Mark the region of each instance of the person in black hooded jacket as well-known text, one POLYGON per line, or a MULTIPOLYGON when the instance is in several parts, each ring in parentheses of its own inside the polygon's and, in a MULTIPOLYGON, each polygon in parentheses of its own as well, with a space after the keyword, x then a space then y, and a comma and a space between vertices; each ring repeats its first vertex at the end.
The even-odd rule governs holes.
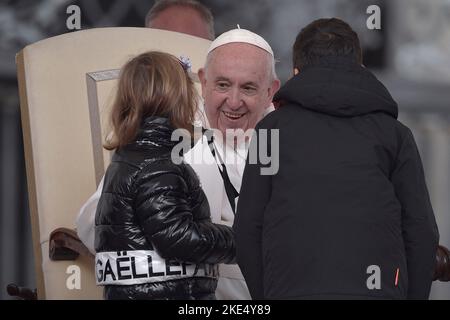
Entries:
POLYGON ((186 63, 165 52, 148 52, 139 55, 131 60, 122 68, 116 98, 112 110, 113 137, 104 147, 115 152, 104 177, 104 185, 95 216, 95 257, 97 284, 104 286, 105 299, 215 299, 219 263, 231 263, 235 261, 234 231, 227 226, 212 223, 207 199, 192 168, 180 160, 179 153, 171 152, 178 141, 172 141, 171 136, 175 129, 185 129, 186 135, 192 134, 197 97, 194 85, 184 67, 186 63))
MULTIPOLYGON (((425 181, 420 157, 411 131, 397 120, 398 107, 385 87, 362 64, 362 55, 357 34, 343 21, 333 18, 314 21, 299 33, 294 45, 293 55, 295 76, 280 89, 273 100, 281 106, 257 124, 256 133, 269 129, 279 129, 279 154, 271 154, 272 158, 279 156, 279 170, 271 175, 261 175, 262 161, 252 164, 247 159, 234 226, 236 236, 237 260, 246 280, 253 299, 427 299, 430 291, 439 236, 425 181)), ((255 135, 252 141, 253 146, 261 147, 255 135)), ((276 152, 277 148, 269 143, 268 150, 276 152)))

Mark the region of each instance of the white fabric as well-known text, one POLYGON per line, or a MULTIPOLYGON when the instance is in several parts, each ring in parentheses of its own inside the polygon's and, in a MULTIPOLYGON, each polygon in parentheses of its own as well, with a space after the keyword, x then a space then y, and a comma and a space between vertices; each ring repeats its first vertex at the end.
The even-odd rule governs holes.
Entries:
POLYGON ((80 239, 83 243, 89 250, 92 254, 96 255, 94 242, 95 236, 95 215, 98 203, 102 192, 104 181, 104 175, 99 184, 97 189, 82 207, 76 219, 76 230, 78 235, 80 239))
MULTIPOLYGON (((232 226, 234 221, 234 215, 226 193, 222 178, 216 163, 211 153, 207 142, 207 138, 203 137, 202 141, 199 141, 190 152, 186 153, 185 157, 185 161, 190 164, 199 177, 203 189, 207 197, 211 211, 211 215, 213 222, 232 226), (197 158, 202 155, 205 162, 201 163, 191 160, 197 158)), ((216 292, 216 298, 225 300, 232 299, 237 299, 250 300, 251 297, 240 269, 237 264, 228 265, 224 264, 219 264, 219 280, 216 292)), ((240 148, 237 155, 231 147, 226 145, 226 158, 224 157, 223 144, 219 141, 215 141, 216 151, 220 153, 225 162, 230 180, 238 192, 241 186, 241 182, 245 166, 246 148, 240 148), (240 160, 233 164, 232 156, 240 160)))
POLYGON ((266 40, 257 34, 245 29, 233 29, 222 34, 213 41, 210 46, 208 50, 208 54, 215 49, 226 44, 233 43, 247 43, 258 47, 266 51, 274 56, 273 50, 266 40))
POLYGON ((216 298, 219 300, 252 300, 250 295, 246 284, 244 280, 224 277, 225 276, 220 276, 218 280, 218 284, 216 292, 216 298))

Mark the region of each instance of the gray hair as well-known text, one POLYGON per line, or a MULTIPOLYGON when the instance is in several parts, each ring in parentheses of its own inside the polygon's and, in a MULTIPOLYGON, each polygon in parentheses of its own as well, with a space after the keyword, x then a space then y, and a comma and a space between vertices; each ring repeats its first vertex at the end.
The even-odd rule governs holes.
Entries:
POLYGON ((147 14, 145 21, 145 27, 151 27, 153 21, 160 13, 169 8, 177 6, 186 7, 190 8, 196 11, 201 17, 205 23, 208 27, 208 35, 210 40, 214 40, 215 36, 214 25, 214 19, 210 9, 205 6, 199 2, 195 0, 156 0, 154 4, 147 14))
MULTIPOLYGON (((269 66, 268 67, 269 72, 270 72, 268 76, 269 81, 279 80, 278 79, 278 75, 277 77, 275 65, 276 61, 274 57, 269 52, 265 52, 267 53, 268 61, 269 66)), ((204 67, 205 72, 205 76, 206 76, 206 72, 211 59, 213 55, 215 50, 212 50, 207 56, 206 61, 204 67)))

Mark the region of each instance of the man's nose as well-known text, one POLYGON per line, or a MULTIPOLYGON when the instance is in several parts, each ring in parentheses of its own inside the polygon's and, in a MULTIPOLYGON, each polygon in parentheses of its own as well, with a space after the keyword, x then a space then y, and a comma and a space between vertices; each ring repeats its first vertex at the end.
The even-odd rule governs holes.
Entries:
POLYGON ((228 97, 228 106, 233 110, 237 110, 241 107, 242 103, 241 94, 239 90, 237 89, 232 89, 234 90, 230 90, 228 97))

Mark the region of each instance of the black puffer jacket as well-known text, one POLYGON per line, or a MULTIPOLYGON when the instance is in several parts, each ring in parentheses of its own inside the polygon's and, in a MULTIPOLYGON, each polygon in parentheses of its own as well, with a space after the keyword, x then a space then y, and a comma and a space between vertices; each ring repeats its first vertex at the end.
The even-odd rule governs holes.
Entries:
POLYGON ((176 142, 170 141, 173 130, 166 118, 148 117, 144 122, 134 142, 116 151, 106 172, 102 194, 97 209, 95 223, 95 239, 97 278, 99 284, 105 285, 105 299, 206 299, 214 297, 217 281, 216 265, 200 265, 200 263, 216 264, 233 262, 235 254, 234 237, 231 228, 211 222, 208 202, 195 173, 189 165, 183 163, 179 165, 172 163, 171 152, 176 142))
POLYGON ((280 89, 274 99, 285 102, 281 107, 264 118, 258 125, 257 129, 279 129, 279 172, 272 176, 260 176, 260 165, 246 164, 235 223, 237 259, 253 297, 274 299, 329 298, 395 298, 427 299, 430 291, 438 241, 438 232, 425 181, 420 157, 411 131, 397 120, 397 106, 384 86, 366 69, 343 57, 325 59, 313 66, 306 67, 280 89), (260 254, 250 256, 251 251, 260 254))

